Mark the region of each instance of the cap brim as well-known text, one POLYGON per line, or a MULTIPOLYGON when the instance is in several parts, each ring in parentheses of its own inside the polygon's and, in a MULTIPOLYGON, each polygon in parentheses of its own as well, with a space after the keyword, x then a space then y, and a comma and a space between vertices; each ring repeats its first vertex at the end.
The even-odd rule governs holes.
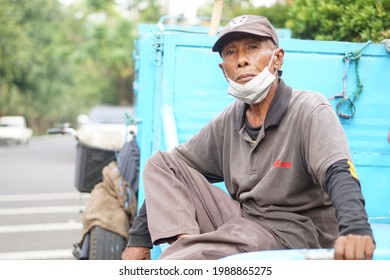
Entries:
POLYGON ((233 35, 241 34, 245 34, 256 37, 265 37, 270 39, 273 40, 272 37, 267 34, 261 34, 242 31, 236 30, 238 31, 232 31, 225 34, 218 38, 216 42, 214 44, 212 48, 212 51, 215 52, 221 52, 223 48, 233 35))

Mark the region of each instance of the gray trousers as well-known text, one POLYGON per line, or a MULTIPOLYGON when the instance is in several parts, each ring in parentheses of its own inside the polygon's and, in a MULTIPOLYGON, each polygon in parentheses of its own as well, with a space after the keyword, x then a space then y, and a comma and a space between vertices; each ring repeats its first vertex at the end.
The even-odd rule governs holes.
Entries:
POLYGON ((144 171, 145 200, 147 212, 148 226, 153 243, 157 244, 174 241, 176 236, 182 234, 189 234, 174 242, 161 254, 160 259, 217 259, 238 253, 263 250, 274 250, 283 248, 277 241, 273 235, 260 225, 242 217, 239 202, 233 199, 224 191, 218 187, 211 185, 204 176, 192 168, 172 153, 158 152, 149 159, 144 171))

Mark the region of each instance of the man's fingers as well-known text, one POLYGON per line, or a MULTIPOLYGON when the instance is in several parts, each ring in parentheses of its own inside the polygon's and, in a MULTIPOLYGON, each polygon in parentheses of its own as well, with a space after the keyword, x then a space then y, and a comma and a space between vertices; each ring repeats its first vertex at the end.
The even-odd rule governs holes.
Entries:
POLYGON ((340 236, 336 241, 334 247, 334 258, 337 260, 357 260, 368 259, 366 260, 372 259, 375 248, 375 244, 370 236, 365 236, 353 235, 351 234, 346 236, 340 236))
POLYGON ((356 238, 354 244, 355 242, 355 254, 353 259, 358 260, 363 260, 365 259, 365 255, 366 247, 367 242, 363 236, 360 236, 356 238))
POLYGON ((371 238, 370 237, 367 243, 366 242, 365 253, 365 258, 368 260, 372 260, 375 248, 376 247, 375 244, 371 238))
POLYGON ((351 235, 347 235, 346 238, 344 253, 344 259, 347 260, 351 260, 355 259, 356 248, 357 244, 356 239, 351 235))
POLYGON ((372 259, 374 250, 375 249, 375 245, 371 237, 369 236, 355 236, 350 236, 351 242, 355 244, 355 255, 353 259, 358 260, 362 260, 366 259, 368 260, 372 259))
POLYGON ((340 236, 336 241, 334 247, 334 258, 337 260, 343 260, 344 258, 344 250, 345 236, 340 236))

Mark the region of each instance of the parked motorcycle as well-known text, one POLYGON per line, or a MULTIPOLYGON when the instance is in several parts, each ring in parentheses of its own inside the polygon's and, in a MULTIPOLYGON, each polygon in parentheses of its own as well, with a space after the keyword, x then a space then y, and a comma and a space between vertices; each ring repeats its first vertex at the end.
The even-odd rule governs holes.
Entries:
POLYGON ((72 134, 77 142, 76 153, 75 187, 82 193, 90 193, 85 209, 82 214, 83 229, 80 240, 73 244, 73 254, 76 259, 105 260, 112 260, 121 259, 121 255, 128 242, 128 232, 137 210, 137 200, 139 165, 140 154, 133 129, 127 130, 126 140, 121 147, 102 147, 92 146, 82 140, 82 131, 74 129, 67 124, 63 124, 59 127, 47 129, 48 134, 72 134))

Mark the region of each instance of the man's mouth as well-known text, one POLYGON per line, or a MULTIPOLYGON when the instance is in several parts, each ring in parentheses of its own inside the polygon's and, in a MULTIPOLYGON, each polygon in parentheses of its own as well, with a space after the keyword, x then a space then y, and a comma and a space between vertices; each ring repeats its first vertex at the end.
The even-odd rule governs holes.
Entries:
POLYGON ((254 78, 256 76, 253 74, 245 74, 238 76, 236 80, 237 83, 241 83, 243 84, 248 82, 254 78))

